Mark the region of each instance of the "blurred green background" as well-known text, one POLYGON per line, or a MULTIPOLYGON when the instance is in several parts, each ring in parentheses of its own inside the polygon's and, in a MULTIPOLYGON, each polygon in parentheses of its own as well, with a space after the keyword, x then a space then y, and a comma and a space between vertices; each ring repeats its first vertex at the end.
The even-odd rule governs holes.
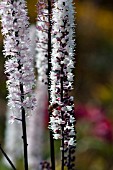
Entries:
MULTIPOLYGON (((82 170, 113 170, 113 0, 75 0, 76 10, 76 17, 75 21, 77 25, 76 28, 76 61, 74 89, 75 103, 75 113, 77 120, 76 129, 77 127, 77 140, 76 161, 76 165, 77 169, 82 170)), ((4 58, 2 55, 3 44, 3 40, 1 34, 0 35, 0 94, 0 143, 4 143, 5 122, 6 100, 7 93, 5 84, 6 78, 4 74, 4 58)), ((28 0, 28 8, 30 20, 31 23, 35 23, 36 13, 36 0, 28 0)), ((4 168, 0 166, 0 170, 4 170, 4 168)))

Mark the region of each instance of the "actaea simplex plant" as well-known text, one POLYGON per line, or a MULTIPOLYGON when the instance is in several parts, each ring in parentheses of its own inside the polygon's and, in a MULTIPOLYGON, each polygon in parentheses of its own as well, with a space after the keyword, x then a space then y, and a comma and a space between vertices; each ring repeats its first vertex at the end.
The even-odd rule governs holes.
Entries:
MULTIPOLYGON (((72 0, 39 0, 37 4, 37 9, 38 15, 36 28, 38 32, 41 32, 42 36, 39 36, 36 41, 36 48, 40 50, 42 54, 42 57, 38 65, 40 73, 40 80, 48 86, 48 99, 49 109, 48 107, 49 117, 50 143, 50 147, 51 163, 45 162, 41 162, 41 169, 56 170, 55 161, 54 140, 61 140, 61 145, 60 149, 61 153, 61 170, 64 170, 65 166, 69 170, 75 170, 74 160, 74 156, 76 144, 75 120, 74 115, 74 98, 70 94, 73 88, 73 71, 75 63, 74 54, 75 43, 74 36, 75 32, 74 15, 74 9, 73 5, 72 0)), ((3 52, 6 58, 5 67, 6 68, 5 72, 8 78, 7 85, 9 93, 8 98, 9 102, 8 103, 12 111, 12 116, 11 114, 12 121, 17 120, 22 122, 23 135, 24 155, 24 165, 25 170, 28 170, 27 145, 26 121, 26 117, 36 105, 36 101, 33 93, 34 83, 33 62, 33 58, 29 48, 30 42, 28 36, 29 28, 29 24, 27 15, 26 4, 24 0, 3 0, 0 5, 1 11, 2 33, 4 36, 4 48, 3 52), (19 109, 18 115, 15 115, 15 109, 19 109)), ((9 162, 13 169, 17 169, 15 167, 2 148, 1 146, 0 148, 2 152, 9 162)))

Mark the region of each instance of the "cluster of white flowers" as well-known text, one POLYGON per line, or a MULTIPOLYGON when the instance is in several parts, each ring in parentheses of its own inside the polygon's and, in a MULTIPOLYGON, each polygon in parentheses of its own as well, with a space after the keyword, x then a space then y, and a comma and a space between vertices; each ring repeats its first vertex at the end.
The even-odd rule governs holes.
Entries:
POLYGON ((54 6, 52 13, 52 20, 53 24, 52 29, 52 55, 51 60, 52 66, 51 75, 51 105, 55 105, 55 103, 57 103, 57 107, 53 108, 52 117, 51 115, 50 122, 50 127, 52 130, 54 134, 54 138, 57 139, 62 139, 62 126, 64 131, 63 133, 64 135, 64 142, 67 146, 74 145, 75 145, 75 138, 74 140, 75 132, 74 125, 75 121, 74 114, 74 106, 73 97, 69 95, 69 93, 72 89, 73 77, 73 73, 72 73, 74 66, 73 49, 74 51, 74 40, 73 36, 74 32, 73 30, 74 24, 74 12, 72 2, 72 0, 57 0, 59 1, 55 1, 54 6))
POLYGON ((43 1, 39 0, 37 4, 37 11, 38 11, 36 27, 37 28, 36 31, 37 38, 36 39, 36 53, 37 51, 36 58, 36 66, 38 70, 38 76, 39 80, 45 83, 47 83, 47 78, 48 62, 48 16, 47 3, 46 1, 48 0, 43 1))
POLYGON ((33 58, 30 52, 30 50, 29 27, 28 29, 29 24, 27 14, 26 4, 24 0, 17 0, 19 1, 13 0, 3 0, 0 4, 0 9, 1 9, 0 13, 1 15, 2 29, 2 33, 4 36, 4 48, 3 52, 5 57, 6 57, 5 68, 6 68, 5 72, 7 76, 8 80, 7 81, 7 86, 9 93, 8 98, 9 102, 8 104, 14 113, 16 109, 20 111, 21 113, 21 107, 22 107, 26 110, 26 114, 29 110, 33 109, 36 103, 36 100, 33 93, 33 89, 35 81, 34 82, 33 58), (21 85, 23 88, 23 90, 21 90, 21 85))
MULTIPOLYGON (((6 117, 6 123, 5 134, 4 147, 6 152, 14 164, 16 165, 16 161, 20 159, 22 156, 22 140, 21 142, 20 138, 22 135, 22 133, 20 129, 21 129, 21 125, 20 121, 16 121, 15 120, 17 118, 18 114, 18 110, 16 110, 15 115, 11 116, 12 115, 12 111, 9 109, 9 105, 7 108, 6 117), (17 145, 19 146, 21 147, 17 147, 17 145), (14 121, 16 122, 14 123, 13 123, 14 121)), ((29 34, 30 33, 29 37, 31 41, 31 45, 30 48, 33 55, 35 55, 35 35, 36 29, 34 25, 32 25, 30 26, 30 30, 29 34)), ((4 157, 3 158, 3 162, 9 167, 10 165, 4 157)), ((30 128, 33 128, 35 126, 33 121, 33 124, 30 124, 30 128)), ((29 154, 32 152, 28 151, 29 154)), ((29 142, 29 137, 28 139, 28 144, 29 142)), ((30 133, 29 131, 29 135, 31 135, 30 133)), ((30 158, 31 158, 30 156, 29 160, 30 162, 30 158)), ((33 118, 31 117, 30 117, 31 119, 33 118)), ((30 123, 32 122, 30 121, 29 121, 30 123)), ((38 130, 36 129, 35 129, 36 131, 38 130)), ((35 141, 34 137, 32 140, 34 139, 35 141)), ((29 125, 28 123, 27 126, 29 125)), ((33 112, 34 114, 34 111, 33 112)), ((41 117, 41 114, 40 115, 41 117)), ((28 148, 29 150, 29 147, 28 148)))

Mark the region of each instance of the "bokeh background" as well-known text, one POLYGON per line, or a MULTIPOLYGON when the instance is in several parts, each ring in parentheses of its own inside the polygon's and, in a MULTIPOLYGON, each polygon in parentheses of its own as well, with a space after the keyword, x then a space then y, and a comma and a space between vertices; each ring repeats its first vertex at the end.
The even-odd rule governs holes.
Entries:
MULTIPOLYGON (((77 132, 77 138, 76 161, 76 165, 77 169, 82 170, 113 170, 113 0, 75 0, 76 12, 75 20, 76 24, 76 63, 75 74, 74 91, 73 93, 75 97, 75 112, 77 120, 76 126, 77 132)), ((6 79, 4 72, 4 58, 2 54, 3 44, 3 39, 0 33, 0 143, 4 144, 4 139, 6 114, 6 100, 7 92, 5 83, 6 79)), ((36 0, 28 0, 28 8, 30 20, 30 23, 35 23, 36 13, 36 0)), ((0 170, 6 169, 4 168, 0 164, 0 170)), ((2 156, 0 152, 0 157, 2 156)))

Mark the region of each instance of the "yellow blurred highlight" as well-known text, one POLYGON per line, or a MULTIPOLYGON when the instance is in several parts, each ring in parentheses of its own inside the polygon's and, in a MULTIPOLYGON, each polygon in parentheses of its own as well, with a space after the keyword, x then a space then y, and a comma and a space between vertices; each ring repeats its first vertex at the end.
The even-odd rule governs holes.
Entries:
POLYGON ((79 22, 81 23, 79 24, 83 24, 81 22, 83 22, 84 22, 83 25, 85 27, 84 30, 87 31, 87 27, 89 32, 89 29, 93 27, 93 29, 99 31, 98 33, 100 33, 106 37, 113 42, 113 33, 112 35, 113 31, 113 12, 106 9, 103 9, 97 6, 95 6, 92 2, 91 4, 88 0, 88 2, 82 3, 78 2, 77 4, 76 2, 77 18, 77 22, 79 22))
POLYGON ((98 99, 104 102, 105 101, 109 101, 113 99, 113 92, 112 94, 113 90, 113 89, 110 88, 110 87, 103 85, 97 85, 95 89, 92 91, 93 95, 93 97, 98 99))

